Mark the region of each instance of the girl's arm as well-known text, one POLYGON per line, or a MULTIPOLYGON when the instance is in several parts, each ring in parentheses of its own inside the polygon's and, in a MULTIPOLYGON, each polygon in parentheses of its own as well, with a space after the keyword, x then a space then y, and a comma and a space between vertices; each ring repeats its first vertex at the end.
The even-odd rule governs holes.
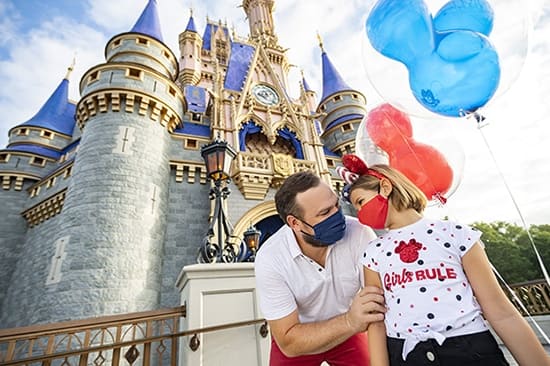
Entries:
MULTIPOLYGON (((386 335, 386 330, 384 321, 370 323, 367 333, 369 346, 370 366, 389 366, 389 359, 387 350, 386 335)), ((383 289, 378 273, 370 270, 364 267, 365 286, 373 285, 383 289)))
POLYGON ((525 366, 539 366, 550 365, 550 359, 532 329, 503 292, 490 266, 489 261, 484 250, 478 241, 462 258, 463 267, 477 299, 487 320, 520 365, 525 366))

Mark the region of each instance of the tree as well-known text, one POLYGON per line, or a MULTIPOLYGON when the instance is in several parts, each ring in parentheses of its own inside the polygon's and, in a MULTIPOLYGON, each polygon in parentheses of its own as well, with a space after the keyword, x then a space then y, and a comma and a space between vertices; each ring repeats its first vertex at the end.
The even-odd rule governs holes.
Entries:
MULTIPOLYGON (((487 223, 477 222, 471 225, 483 232, 482 240, 485 245, 488 256, 490 260, 500 274, 508 284, 530 281, 543 278, 535 253, 528 236, 527 232, 522 228, 516 225, 504 222, 498 221, 497 222, 487 223)), ((536 246, 547 268, 550 264, 550 225, 532 225, 529 230, 532 236, 536 246)))

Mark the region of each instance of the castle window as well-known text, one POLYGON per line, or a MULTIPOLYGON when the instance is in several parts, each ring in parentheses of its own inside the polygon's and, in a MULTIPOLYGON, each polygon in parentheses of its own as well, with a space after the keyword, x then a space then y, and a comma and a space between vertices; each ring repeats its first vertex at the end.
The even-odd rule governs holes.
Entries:
POLYGON ((139 44, 146 45, 150 44, 149 43, 149 41, 147 39, 143 38, 137 38, 136 42, 139 44))
POLYGON ((88 83, 91 83, 98 80, 99 76, 99 71, 96 71, 92 73, 89 76, 88 83))
POLYGON ((64 178, 67 178, 71 176, 72 172, 72 166, 70 166, 65 170, 64 174, 64 178))
POLYGON ((119 39, 113 42, 113 48, 120 46, 121 42, 121 40, 119 39))
POLYGON ((194 121, 200 122, 201 120, 201 114, 197 113, 192 113, 191 116, 191 120, 194 121))
POLYGON ((0 163, 7 163, 9 160, 10 154, 5 153, 1 153, 0 156, 0 163))
POLYGON ((358 99, 358 95, 356 94, 352 94, 352 98, 354 99, 358 99))
POLYGON ((185 148, 188 149, 197 149, 198 144, 196 139, 186 139, 185 142, 185 148))
POLYGON ((334 102, 340 101, 342 98, 342 97, 338 95, 339 96, 335 96, 333 100, 334 100, 334 102))
POLYGON ((17 131, 17 135, 25 135, 25 136, 29 134, 29 130, 25 128, 22 128, 17 131))
POLYGON ((170 59, 171 58, 169 53, 165 51, 163 51, 163 55, 168 59, 170 59))
POLYGON ((127 69, 127 75, 125 75, 132 78, 141 79, 142 79, 142 71, 137 69, 132 68, 128 68, 130 69, 127 69))
POLYGON ((55 184, 56 178, 57 177, 53 177, 49 179, 46 184, 46 188, 50 188, 55 184))
POLYGON ((49 131, 42 130, 40 134, 40 136, 51 140, 52 138, 53 140, 53 133, 49 131))
POLYGON ((327 163, 328 167, 334 167, 335 165, 335 164, 334 160, 330 159, 327 159, 327 163))
POLYGON ((175 97, 176 95, 176 90, 173 88, 171 87, 170 86, 168 91, 169 93, 170 94, 175 97))
POLYGON ((351 124, 345 124, 343 125, 342 126, 342 131, 345 132, 353 130, 353 128, 351 124))
POLYGON ((38 195, 40 191, 40 186, 38 186, 32 189, 30 197, 34 197, 38 195))
POLYGON ((42 167, 45 166, 46 160, 42 158, 38 157, 32 157, 29 164, 42 167))
POLYGON ((327 106, 323 105, 320 107, 321 111, 324 111, 322 112, 326 111, 326 107, 327 106))

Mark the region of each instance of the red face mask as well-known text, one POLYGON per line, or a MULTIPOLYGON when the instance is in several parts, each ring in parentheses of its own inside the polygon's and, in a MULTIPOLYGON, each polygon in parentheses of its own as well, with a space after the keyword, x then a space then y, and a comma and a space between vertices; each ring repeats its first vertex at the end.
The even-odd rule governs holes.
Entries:
POLYGON ((358 218, 361 223, 365 225, 369 226, 374 229, 384 229, 387 217, 389 205, 388 199, 379 194, 377 195, 364 204, 361 208, 358 213, 358 218))

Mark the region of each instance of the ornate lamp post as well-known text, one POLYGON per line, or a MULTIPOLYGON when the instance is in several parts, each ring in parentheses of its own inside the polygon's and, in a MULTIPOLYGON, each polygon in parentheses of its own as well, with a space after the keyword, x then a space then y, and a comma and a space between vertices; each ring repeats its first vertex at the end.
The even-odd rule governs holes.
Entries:
POLYGON ((244 241, 251 254, 248 256, 247 261, 252 262, 254 262, 255 258, 255 254, 258 246, 261 234, 261 231, 257 229, 252 225, 243 233, 244 239, 244 241))
POLYGON ((214 215, 210 223, 207 235, 205 237, 199 252, 198 262, 204 263, 221 262, 234 262, 239 261, 243 253, 242 246, 230 242, 232 235, 232 227, 225 213, 223 206, 223 202, 231 192, 227 186, 230 181, 230 169, 232 161, 236 155, 236 151, 218 136, 213 142, 202 147, 201 154, 204 160, 206 166, 208 178, 214 182, 209 194, 210 199, 215 201, 214 215))

